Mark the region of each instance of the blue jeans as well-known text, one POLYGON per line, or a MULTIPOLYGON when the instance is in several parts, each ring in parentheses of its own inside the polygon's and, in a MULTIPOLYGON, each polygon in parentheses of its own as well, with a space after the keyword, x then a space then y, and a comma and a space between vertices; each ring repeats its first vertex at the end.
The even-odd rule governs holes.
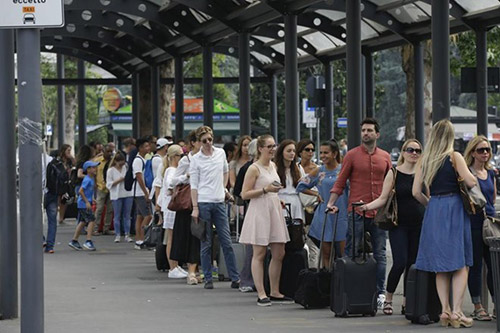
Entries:
POLYGON ((483 236, 482 229, 471 228, 473 248, 473 266, 470 267, 468 278, 468 286, 473 304, 477 304, 481 303, 482 283, 482 272, 483 258, 486 263, 488 269, 487 278, 487 285, 491 295, 493 298, 493 285, 491 261, 489 248, 483 241, 483 236))
POLYGON ((124 198, 120 198, 116 200, 111 200, 112 204, 114 213, 114 225, 115 235, 121 235, 121 222, 123 219, 123 229, 125 234, 128 235, 130 234, 131 218, 131 214, 132 206, 134 198, 132 197, 128 197, 124 198))
POLYGON ((54 248, 57 229, 57 221, 58 199, 58 195, 47 192, 44 196, 44 206, 46 211, 48 224, 47 234, 46 241, 46 251, 50 250, 54 248))
POLYGON ((212 281, 212 225, 215 225, 220 245, 221 245, 229 275, 232 281, 239 281, 239 274, 236 267, 236 261, 231 241, 228 217, 226 212, 225 203, 198 203, 199 211, 199 218, 207 223, 206 226, 206 240, 201 242, 201 248, 200 252, 201 256, 201 263, 204 274, 205 282, 212 281))
MULTIPOLYGON (((364 230, 370 234, 373 251, 373 256, 377 263, 377 272, 376 276, 377 284, 377 290, 379 294, 383 294, 385 290, 386 258, 386 249, 387 231, 378 228, 373 222, 373 218, 365 218, 364 230)), ((363 236, 363 217, 355 213, 355 242, 356 240, 355 248, 357 249, 355 253, 359 254, 361 250, 361 243, 363 236)), ((348 217, 348 226, 346 248, 346 255, 351 257, 353 227, 352 226, 352 211, 348 217)))

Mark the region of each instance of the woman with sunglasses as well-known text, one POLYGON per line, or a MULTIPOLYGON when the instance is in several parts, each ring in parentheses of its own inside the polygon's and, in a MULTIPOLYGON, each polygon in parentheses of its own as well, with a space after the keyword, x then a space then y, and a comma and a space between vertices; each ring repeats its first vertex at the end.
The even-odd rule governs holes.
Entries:
MULTIPOLYGON (((412 190, 415 172, 415 167, 422 153, 422 147, 419 141, 415 139, 409 139, 402 145, 402 153, 399 157, 395 170, 396 174, 396 181, 394 186, 396 193, 396 198, 398 206, 398 226, 389 231, 389 237, 393 258, 393 265, 389 273, 388 278, 386 294, 386 298, 383 308, 383 313, 387 315, 393 315, 393 295, 400 280, 401 276, 404 271, 404 291, 406 291, 406 284, 407 276, 410 266, 415 263, 418 250, 422 221, 425 209, 412 195, 412 190)), ((360 207, 361 211, 373 210, 381 208, 386 204, 394 182, 394 173, 390 170, 386 176, 383 184, 383 188, 380 197, 373 201, 360 207)), ((405 298, 403 302, 401 313, 405 314, 405 298)))
POLYGON ((483 258, 488 268, 487 281, 488 288, 493 298, 493 286, 491 261, 489 248, 483 241, 483 236, 482 229, 485 216, 496 216, 495 206, 496 194, 496 187, 495 174, 489 163, 492 157, 490 144, 487 138, 483 134, 473 138, 467 145, 464 155, 466 163, 471 171, 477 178, 482 192, 486 199, 486 203, 485 210, 470 216, 471 224, 473 255, 473 264, 469 269, 468 283, 469 291, 474 307, 472 318, 479 321, 491 321, 491 317, 482 306, 481 298, 482 290, 482 264, 483 258))
POLYGON ((293 300, 280 293, 279 287, 282 264, 285 253, 285 244, 290 238, 285 224, 280 200, 277 194, 282 187, 275 165, 272 161, 276 148, 275 139, 269 135, 263 135, 258 138, 257 145, 257 161, 250 166, 246 174, 241 193, 242 200, 250 200, 244 221, 240 239, 240 243, 253 245, 252 272, 254 282, 258 295, 257 306, 269 306, 273 303, 293 303, 293 300), (270 293, 269 298, 264 288, 264 261, 268 245, 270 246, 272 258, 269 265, 270 293))

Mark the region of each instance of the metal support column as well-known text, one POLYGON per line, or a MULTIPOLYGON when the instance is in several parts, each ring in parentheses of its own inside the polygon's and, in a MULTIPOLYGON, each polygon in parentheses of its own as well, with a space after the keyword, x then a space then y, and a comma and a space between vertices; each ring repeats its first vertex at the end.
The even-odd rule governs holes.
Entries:
POLYGON ((18 317, 18 296, 17 233, 17 204, 15 192, 16 184, 16 143, 15 122, 14 59, 14 35, 13 30, 0 30, 0 89, 2 98, 0 98, 0 112, 2 121, 0 121, 0 132, 2 144, 0 148, 0 173, 2 177, 2 184, 0 191, 0 236, 0 319, 10 319, 18 317))
POLYGON ((440 0, 432 0, 432 17, 431 21, 432 49, 432 117, 433 123, 446 118, 450 118, 450 80, 449 57, 449 2, 440 0))
POLYGON ((203 121, 204 125, 208 126, 213 129, 214 103, 213 83, 212 66, 212 46, 206 45, 203 48, 203 121))
POLYGON ((415 125, 415 135, 416 139, 420 141, 425 146, 425 121, 424 98, 424 63, 423 46, 419 41, 418 43, 413 44, 414 69, 415 73, 414 91, 415 125))
POLYGON ((374 70, 373 57, 371 52, 367 51, 364 55, 365 63, 365 99, 366 113, 366 117, 370 117, 373 118, 375 113, 375 93, 374 74, 374 70))
POLYGON ((179 56, 175 58, 175 101, 176 105, 175 110, 175 136, 177 140, 184 138, 184 86, 183 63, 183 58, 179 56))
POLYGON ((361 74, 361 24, 361 0, 351 0, 346 2, 347 45, 346 61, 347 63, 347 102, 348 138, 349 147, 353 148, 359 145, 361 141, 361 135, 360 126, 362 114, 362 110, 361 99, 362 95, 361 74))
POLYGON ((475 30, 476 40, 476 81, 477 90, 476 94, 477 102, 477 134, 488 136, 488 93, 487 70, 487 31, 483 28, 475 30))
POLYGON ((152 126, 152 134, 158 137, 160 133, 159 112, 160 114, 160 70, 159 66, 151 66, 151 100, 152 98, 151 106, 152 118, 151 116, 152 126))
MULTIPOLYGON (((65 85, 58 85, 57 90, 57 118, 58 140, 58 147, 60 148, 65 142, 65 85)), ((58 54, 57 57, 57 79, 64 79, 65 73, 64 55, 58 54)), ((73 143, 70 144, 73 145, 73 143)))
MULTIPOLYGON (((87 144, 87 139, 86 120, 87 116, 86 105, 86 99, 85 84, 78 84, 78 113, 79 115, 78 120, 79 136, 78 134, 79 142, 80 147, 87 144)), ((83 60, 79 59, 77 63, 77 75, 79 79, 85 79, 85 63, 83 60)))
POLYGON ((326 138, 329 139, 334 138, 334 90, 333 69, 333 65, 331 62, 323 63, 325 71, 325 111, 326 133, 326 138))
POLYGON ((44 290, 43 253, 40 246, 42 238, 42 191, 41 187, 42 181, 42 126, 41 119, 42 89, 40 69, 40 52, 32 52, 40 49, 40 31, 36 29, 18 29, 17 34, 18 87, 19 151, 20 207, 24 207, 20 211, 21 247, 20 245, 21 273, 21 333, 44 333, 44 290))
POLYGON ((276 142, 279 142, 278 133, 278 111, 277 88, 277 78, 276 74, 272 74, 271 78, 270 89, 270 104, 271 114, 270 116, 271 134, 274 138, 276 142))
POLYGON ((139 93, 140 89, 139 84, 140 86, 139 75, 140 75, 137 71, 132 74, 132 134, 133 138, 139 138, 139 131, 140 127, 139 120, 139 112, 140 98, 139 93))
POLYGON ((239 96, 240 118, 240 135, 251 135, 251 109, 250 88, 251 90, 250 81, 250 61, 249 32, 241 32, 239 35, 239 96))
POLYGON ((300 140, 300 123, 299 100, 298 62, 297 57, 297 15, 291 14, 284 15, 285 45, 285 114, 286 138, 298 141, 300 140))

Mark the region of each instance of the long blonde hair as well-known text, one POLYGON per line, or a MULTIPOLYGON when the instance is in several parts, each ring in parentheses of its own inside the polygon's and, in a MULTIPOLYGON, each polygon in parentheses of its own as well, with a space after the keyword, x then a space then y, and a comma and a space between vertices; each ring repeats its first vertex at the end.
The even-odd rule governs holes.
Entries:
POLYGON ((428 143, 420 161, 420 165, 422 169, 422 173, 424 184, 429 187, 430 187, 438 171, 441 167, 446 159, 454 152, 454 128, 451 122, 447 119, 443 119, 434 124, 430 133, 428 143))
POLYGON ((491 166, 489 162, 491 161, 492 157, 491 145, 487 138, 483 135, 477 135, 470 141, 469 142, 465 150, 464 154, 464 158, 466 162, 467 165, 470 166, 474 163, 474 158, 472 155, 475 150, 480 143, 485 142, 487 143, 490 150, 489 157, 484 166, 487 170, 491 169, 491 166))
POLYGON ((163 171, 162 175, 164 176, 165 173, 167 169, 170 165, 172 160, 175 155, 182 155, 183 152, 181 147, 175 143, 168 148, 167 153, 163 159, 163 171))
POLYGON ((421 149, 423 148, 421 143, 416 139, 409 139, 405 141, 401 149, 401 152, 397 162, 397 166, 403 165, 405 161, 404 158, 404 153, 410 143, 417 143, 421 149))

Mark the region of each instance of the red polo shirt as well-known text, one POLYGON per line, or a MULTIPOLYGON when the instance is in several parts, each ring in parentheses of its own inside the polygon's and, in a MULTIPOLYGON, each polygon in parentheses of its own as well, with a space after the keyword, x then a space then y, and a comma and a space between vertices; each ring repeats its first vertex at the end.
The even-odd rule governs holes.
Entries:
MULTIPOLYGON (((361 201, 368 203, 379 197, 381 193, 385 176, 392 166, 390 155, 385 151, 376 147, 372 154, 368 153, 367 149, 362 145, 352 149, 345 155, 340 173, 333 187, 330 192, 335 193, 340 196, 345 188, 348 178, 350 182, 349 207, 350 212, 352 209, 351 203, 361 201)), ((366 218, 373 218, 377 211, 366 211, 366 218)))

